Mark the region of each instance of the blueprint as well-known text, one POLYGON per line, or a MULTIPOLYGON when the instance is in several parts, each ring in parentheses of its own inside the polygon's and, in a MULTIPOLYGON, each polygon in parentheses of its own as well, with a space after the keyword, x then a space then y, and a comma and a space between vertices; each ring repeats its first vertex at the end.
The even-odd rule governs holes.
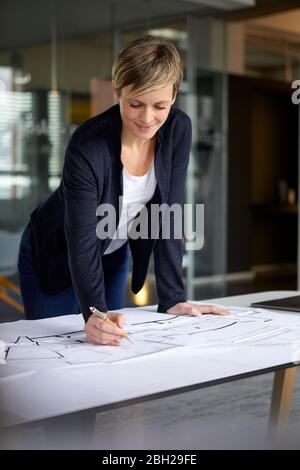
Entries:
POLYGON ((5 367, 10 366, 19 371, 39 370, 74 367, 98 363, 115 363, 142 358, 151 354, 165 354, 178 348, 203 349, 233 346, 245 347, 270 346, 278 347, 291 346, 300 360, 300 318, 294 315, 275 313, 267 310, 236 307, 227 307, 231 316, 222 316, 207 314, 199 317, 177 316, 156 313, 150 309, 122 309, 126 317, 125 329, 134 340, 135 345, 124 339, 119 347, 88 344, 85 338, 84 327, 81 315, 70 315, 43 320, 14 322, 1 325, 0 339, 2 343, 0 349, 1 353, 0 378, 5 375, 5 367))

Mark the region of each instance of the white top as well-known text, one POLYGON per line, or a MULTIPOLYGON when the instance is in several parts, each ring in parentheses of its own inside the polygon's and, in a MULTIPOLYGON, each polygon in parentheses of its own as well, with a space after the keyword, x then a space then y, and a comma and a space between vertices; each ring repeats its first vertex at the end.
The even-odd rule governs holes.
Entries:
POLYGON ((141 176, 136 176, 129 173, 124 167, 122 172, 123 184, 123 204, 118 227, 109 245, 104 253, 104 255, 110 254, 118 249, 127 242, 129 236, 129 232, 134 219, 144 206, 153 197, 157 182, 155 174, 154 159, 153 160, 151 166, 146 174, 141 176))
MULTIPOLYGON (((156 306, 119 310, 126 315, 124 328, 132 334, 139 336, 141 328, 150 335, 147 341, 141 340, 138 347, 132 347, 123 340, 124 345, 119 348, 100 347, 85 343, 74 343, 77 333, 82 339, 83 318, 79 315, 61 316, 32 321, 20 321, 1 323, 1 339, 5 342, 15 342, 21 335, 21 342, 46 335, 53 343, 58 339, 48 335, 66 336, 53 348, 49 342, 47 350, 40 346, 18 346, 9 350, 15 357, 7 358, 7 363, 0 366, 1 406, 1 425, 22 424, 74 412, 93 409, 123 403, 128 400, 147 397, 161 393, 174 393, 183 387, 210 386, 215 383, 231 381, 238 375, 250 376, 265 373, 266 369, 274 370, 290 363, 299 364, 300 354, 297 339, 299 324, 299 314, 288 312, 258 311, 256 315, 246 313, 247 307, 253 302, 297 295, 297 291, 272 291, 226 298, 205 300, 207 304, 245 307, 240 312, 234 311, 231 317, 205 315, 198 317, 199 323, 206 331, 199 334, 199 347, 187 346, 172 348, 168 337, 164 345, 157 339, 162 333, 162 324, 158 325, 158 319, 163 323, 167 315, 156 313, 156 306), (75 352, 85 364, 63 366, 66 357, 72 358, 75 352), (244 328, 243 338, 248 337, 249 341, 240 342, 236 328, 244 328), (31 348, 39 349, 39 359, 33 359, 31 348), (90 353, 101 357, 87 364, 90 353), (233 324, 225 328, 219 328, 231 318, 233 324), (58 357, 56 350, 63 352, 64 358, 58 357), (167 345, 170 347, 162 352, 159 347, 167 345), (119 384, 122 379, 122 384, 117 391, 114 384, 119 384), (212 323, 214 327, 210 329, 206 326, 212 323), (234 322, 240 317, 239 326, 234 322), (41 351, 48 353, 41 357, 41 351), (263 318, 272 321, 265 322, 263 318)), ((177 321, 193 323, 195 318, 182 318, 177 321)), ((118 431, 118 423, 112 430, 118 431)))

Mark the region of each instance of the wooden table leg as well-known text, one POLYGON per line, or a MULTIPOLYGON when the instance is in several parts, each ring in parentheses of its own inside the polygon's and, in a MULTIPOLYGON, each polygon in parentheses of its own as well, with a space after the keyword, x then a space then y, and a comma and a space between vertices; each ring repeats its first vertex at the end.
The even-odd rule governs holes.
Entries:
POLYGON ((274 377, 272 396, 271 407, 270 412, 269 429, 272 435, 276 434, 282 430, 285 425, 287 424, 289 412, 292 400, 293 394, 294 385, 296 377, 296 371, 297 367, 293 367, 281 370, 275 372, 274 377))

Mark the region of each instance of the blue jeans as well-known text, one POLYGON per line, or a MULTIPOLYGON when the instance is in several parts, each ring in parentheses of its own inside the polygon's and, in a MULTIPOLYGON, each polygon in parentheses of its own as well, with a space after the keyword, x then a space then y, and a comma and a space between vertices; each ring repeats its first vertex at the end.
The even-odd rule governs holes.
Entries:
MULTIPOLYGON (((78 303, 72 286, 63 291, 56 294, 46 294, 40 290, 38 281, 38 277, 35 271, 32 252, 31 241, 30 226, 27 226, 23 234, 20 245, 18 264, 19 277, 21 293, 24 305, 25 315, 27 319, 38 319, 71 314, 76 314, 80 312, 78 303)), ((111 254, 102 257, 106 302, 109 310, 123 309, 125 296, 126 282, 129 266, 129 251, 128 242, 120 248, 111 254)))

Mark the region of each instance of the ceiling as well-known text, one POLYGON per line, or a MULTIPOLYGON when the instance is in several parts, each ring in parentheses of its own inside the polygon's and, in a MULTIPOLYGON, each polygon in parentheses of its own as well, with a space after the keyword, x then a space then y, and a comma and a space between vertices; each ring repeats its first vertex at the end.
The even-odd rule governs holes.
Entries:
POLYGON ((135 24, 150 26, 151 21, 168 21, 186 13, 208 14, 212 11, 230 10, 253 4, 255 0, 55 0, 1 0, 0 9, 0 51, 4 51, 12 48, 25 47, 49 42, 51 37, 51 24, 54 10, 56 19, 57 37, 61 39, 96 33, 107 30, 111 30, 116 27, 124 27, 135 24))

